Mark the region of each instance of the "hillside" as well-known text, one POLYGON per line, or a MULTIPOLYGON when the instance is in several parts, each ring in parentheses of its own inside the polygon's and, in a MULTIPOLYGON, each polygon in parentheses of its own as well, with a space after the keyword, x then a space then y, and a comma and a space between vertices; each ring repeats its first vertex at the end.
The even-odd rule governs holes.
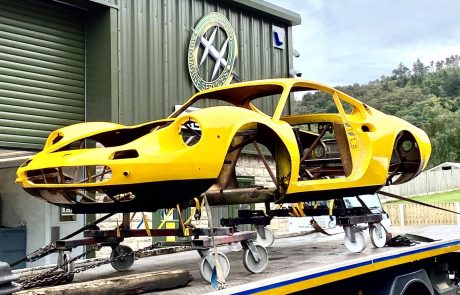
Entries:
MULTIPOLYGON (((446 161, 460 162, 460 55, 454 55, 442 61, 432 62, 427 67, 418 58, 411 69, 402 64, 392 71, 392 76, 383 76, 379 79, 362 85, 357 84, 335 87, 338 89, 386 113, 400 117, 421 128, 428 134, 432 143, 433 150, 429 165, 431 167, 446 161)), ((302 99, 296 103, 296 112, 326 112, 335 109, 330 98, 320 93, 307 93, 302 99)))

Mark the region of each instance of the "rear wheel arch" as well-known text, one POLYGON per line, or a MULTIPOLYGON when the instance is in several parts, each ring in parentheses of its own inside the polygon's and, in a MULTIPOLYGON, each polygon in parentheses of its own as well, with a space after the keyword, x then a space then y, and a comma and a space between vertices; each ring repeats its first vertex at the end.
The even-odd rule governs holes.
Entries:
POLYGON ((435 294, 429 277, 425 269, 420 269, 413 272, 407 273, 397 276, 392 280, 391 287, 388 294, 393 295, 426 295, 430 295, 435 294))
POLYGON ((422 168, 422 163, 420 147, 414 135, 410 132, 406 130, 402 130, 397 135, 394 140, 393 148, 389 166, 389 174, 388 181, 394 184, 400 184, 409 181, 418 175, 422 168))

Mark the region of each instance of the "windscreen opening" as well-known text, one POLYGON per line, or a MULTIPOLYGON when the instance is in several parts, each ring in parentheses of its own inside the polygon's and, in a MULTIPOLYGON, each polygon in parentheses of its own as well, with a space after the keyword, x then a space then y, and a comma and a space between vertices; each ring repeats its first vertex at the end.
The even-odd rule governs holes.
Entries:
POLYGON ((199 109, 217 106, 233 106, 248 109, 255 111, 264 113, 269 116, 272 117, 275 108, 284 89, 281 85, 273 84, 265 84, 261 85, 252 85, 228 88, 211 92, 206 92, 191 99, 183 105, 170 116, 170 118, 175 118, 184 113, 187 113, 199 109))

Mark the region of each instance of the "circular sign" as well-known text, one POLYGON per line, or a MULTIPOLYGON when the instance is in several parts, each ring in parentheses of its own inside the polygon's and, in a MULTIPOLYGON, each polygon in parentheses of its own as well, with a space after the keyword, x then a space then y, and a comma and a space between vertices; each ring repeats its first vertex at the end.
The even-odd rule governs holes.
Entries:
POLYGON ((220 13, 212 12, 202 17, 193 30, 188 49, 188 66, 191 79, 196 88, 201 91, 202 90, 230 83, 233 77, 233 69, 237 55, 237 41, 235 32, 228 19, 220 13), (200 68, 203 64, 206 65, 205 61, 210 58, 214 60, 214 65, 210 70, 209 77, 202 77, 200 74, 200 68), (225 32, 226 38, 221 46, 215 47, 214 43, 217 33, 221 30, 225 32), (201 51, 201 56, 198 56, 201 51))

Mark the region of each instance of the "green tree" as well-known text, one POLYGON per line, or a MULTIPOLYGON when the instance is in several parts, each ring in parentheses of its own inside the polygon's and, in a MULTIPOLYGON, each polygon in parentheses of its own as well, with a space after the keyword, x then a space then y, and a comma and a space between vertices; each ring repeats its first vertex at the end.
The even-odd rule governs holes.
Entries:
POLYGON ((411 73, 409 69, 401 63, 400 63, 397 68, 393 70, 393 78, 397 80, 398 82, 398 86, 403 87, 404 87, 409 80, 411 75, 411 73))
MULTIPOLYGON (((412 72, 401 63, 392 72, 391 76, 382 76, 377 80, 364 84, 355 84, 335 87, 365 103, 388 114, 399 117, 426 131, 432 143, 432 153, 429 167, 448 161, 460 161, 460 55, 453 55, 442 61, 432 61, 429 68, 418 59, 413 64, 412 72)), ((318 92, 312 92, 305 95, 295 106, 298 113, 324 113, 337 111, 330 95, 318 92)))
POLYGON ((413 65, 412 72, 414 76, 423 76, 427 74, 429 69, 430 68, 426 66, 419 60, 421 59, 417 59, 417 60, 413 65))

